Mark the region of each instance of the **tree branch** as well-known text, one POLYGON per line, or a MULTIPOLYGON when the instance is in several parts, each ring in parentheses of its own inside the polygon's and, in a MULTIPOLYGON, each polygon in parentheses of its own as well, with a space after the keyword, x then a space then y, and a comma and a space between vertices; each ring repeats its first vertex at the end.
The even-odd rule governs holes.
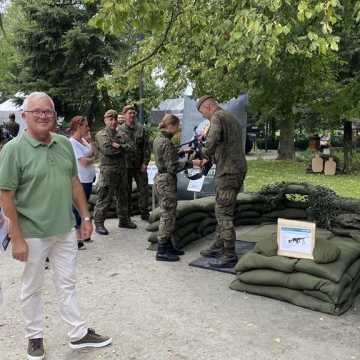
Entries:
POLYGON ((177 2, 177 6, 173 8, 170 19, 163 36, 162 39, 158 45, 154 48, 150 54, 132 64, 125 69, 125 73, 136 67, 146 62, 154 56, 161 50, 164 45, 166 41, 172 26, 181 12, 177 12, 176 9, 178 8, 179 2, 177 2))

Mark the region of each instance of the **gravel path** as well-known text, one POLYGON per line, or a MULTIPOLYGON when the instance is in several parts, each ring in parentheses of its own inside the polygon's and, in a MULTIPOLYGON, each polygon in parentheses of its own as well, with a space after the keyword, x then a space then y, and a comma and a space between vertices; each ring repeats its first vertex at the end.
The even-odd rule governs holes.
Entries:
MULTIPOLYGON (((59 317, 50 270, 46 275, 46 283, 43 296, 46 314, 46 338, 47 360, 90 360, 94 359, 123 360, 267 360, 333 360, 360 359, 360 298, 356 307, 340 318, 310 311, 282 302, 232 291, 227 288, 232 279, 231 275, 197 269, 188 266, 189 262, 197 257, 199 250, 207 244, 206 240, 200 241, 190 247, 180 263, 174 264, 154 262, 154 253, 147 250, 145 223, 137 219, 140 229, 129 231, 117 228, 115 220, 108 222, 112 235, 107 237, 94 236, 95 242, 88 245, 88 250, 79 252, 78 271, 78 291, 83 314, 90 326, 113 337, 113 346, 100 350, 74 352, 67 347, 66 327, 59 317)), ((0 256, 0 274, 5 292, 5 305, 1 307, 0 326, 0 360, 16 360, 25 359, 26 343, 23 339, 23 328, 18 298, 21 264, 9 258, 0 256)))

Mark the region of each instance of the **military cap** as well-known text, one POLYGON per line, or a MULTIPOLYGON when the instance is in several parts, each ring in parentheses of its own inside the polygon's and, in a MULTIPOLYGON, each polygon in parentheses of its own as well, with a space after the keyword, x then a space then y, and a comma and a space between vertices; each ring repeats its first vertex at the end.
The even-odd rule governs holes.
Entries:
POLYGON ((111 110, 107 110, 104 115, 104 117, 113 117, 117 118, 118 113, 117 112, 116 110, 110 109, 111 110))
POLYGON ((122 113, 125 114, 127 111, 132 110, 136 112, 137 112, 136 107, 133 105, 127 105, 123 107, 122 113))
POLYGON ((216 99, 213 96, 209 95, 205 95, 201 97, 200 97, 197 102, 197 110, 199 110, 201 106, 206 100, 211 99, 216 99))

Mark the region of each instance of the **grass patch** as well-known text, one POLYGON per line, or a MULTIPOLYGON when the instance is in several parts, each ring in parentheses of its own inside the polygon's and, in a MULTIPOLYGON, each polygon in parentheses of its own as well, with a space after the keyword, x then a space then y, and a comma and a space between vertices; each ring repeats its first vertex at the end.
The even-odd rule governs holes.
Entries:
POLYGON ((321 185, 329 188, 336 192, 340 196, 356 198, 360 198, 360 172, 355 172, 350 175, 344 175, 326 176, 322 174, 308 174, 305 172, 306 164, 301 162, 297 162, 279 161, 275 160, 271 161, 261 160, 252 160, 248 162, 248 173, 245 182, 245 190, 250 192, 257 191, 263 186, 270 183, 283 181, 296 182, 307 182, 316 185, 321 185))

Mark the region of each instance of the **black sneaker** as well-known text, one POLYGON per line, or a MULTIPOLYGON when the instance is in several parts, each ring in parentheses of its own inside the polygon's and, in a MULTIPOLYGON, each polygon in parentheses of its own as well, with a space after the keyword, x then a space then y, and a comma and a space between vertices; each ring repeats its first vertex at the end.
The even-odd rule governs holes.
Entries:
POLYGON ((71 348, 77 350, 77 349, 90 348, 99 348, 107 346, 111 344, 112 343, 112 339, 108 337, 97 334, 96 334, 95 330, 91 329, 88 329, 88 333, 81 339, 77 341, 69 343, 70 347, 71 348))
POLYGON ((86 250, 86 247, 83 241, 78 241, 78 250, 86 250))
POLYGON ((27 359, 30 360, 41 360, 45 359, 45 353, 43 344, 43 340, 42 338, 38 338, 36 339, 29 339, 27 354, 27 359))

